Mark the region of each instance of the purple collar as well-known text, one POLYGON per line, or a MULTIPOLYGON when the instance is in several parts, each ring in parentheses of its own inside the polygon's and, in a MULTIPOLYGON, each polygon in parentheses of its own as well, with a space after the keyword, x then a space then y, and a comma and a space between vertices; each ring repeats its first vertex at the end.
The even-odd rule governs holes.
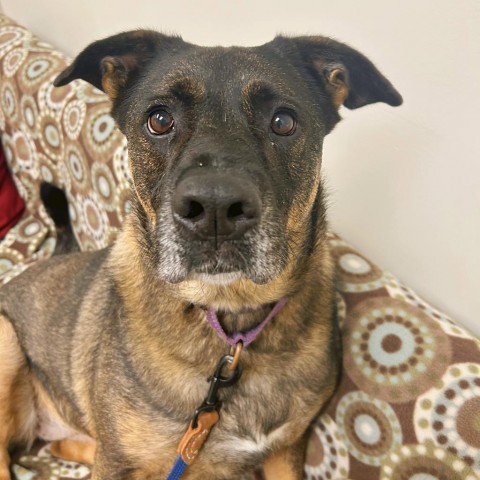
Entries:
POLYGON ((220 323, 214 309, 208 309, 207 314, 207 321, 222 339, 232 346, 235 346, 240 340, 245 348, 257 337, 272 318, 280 312, 287 302, 287 298, 281 298, 275 305, 265 319, 252 329, 244 333, 236 332, 231 336, 227 335, 220 323))

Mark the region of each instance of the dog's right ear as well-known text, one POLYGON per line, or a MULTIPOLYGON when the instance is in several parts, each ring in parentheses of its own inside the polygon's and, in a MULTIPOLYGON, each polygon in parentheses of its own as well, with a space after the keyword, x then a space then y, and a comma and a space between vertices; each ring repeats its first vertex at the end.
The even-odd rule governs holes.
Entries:
POLYGON ((106 93, 112 100, 116 98, 121 89, 126 87, 139 70, 149 62, 152 58, 163 50, 170 50, 174 49, 184 42, 178 37, 164 35, 158 32, 149 30, 136 30, 115 35, 95 42, 86 47, 75 59, 73 63, 57 76, 53 83, 56 87, 65 85, 76 79, 83 79, 106 93))

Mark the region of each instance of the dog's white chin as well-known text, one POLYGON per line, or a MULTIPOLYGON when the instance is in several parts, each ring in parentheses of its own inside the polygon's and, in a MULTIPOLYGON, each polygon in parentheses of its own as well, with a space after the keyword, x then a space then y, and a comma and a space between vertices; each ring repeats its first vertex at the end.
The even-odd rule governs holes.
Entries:
POLYGON ((225 286, 230 284, 242 277, 242 272, 236 271, 238 272, 230 272, 228 273, 214 274, 196 273, 192 275, 192 279, 206 283, 212 285, 218 285, 225 286))

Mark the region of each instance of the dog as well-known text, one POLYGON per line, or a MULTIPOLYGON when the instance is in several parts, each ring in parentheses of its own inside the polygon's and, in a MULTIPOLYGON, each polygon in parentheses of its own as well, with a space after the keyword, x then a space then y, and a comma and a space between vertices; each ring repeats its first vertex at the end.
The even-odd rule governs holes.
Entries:
POLYGON ((0 289, 0 480, 9 480, 9 447, 29 444, 37 436, 53 442, 53 454, 92 465, 93 480, 165 479, 177 458, 176 448, 209 387, 206 380, 222 357, 232 369, 233 353, 225 340, 255 332, 256 339, 240 353, 242 342, 235 343, 243 374, 236 366, 235 385, 216 391, 220 421, 202 432, 209 435, 195 461, 185 470, 185 479, 234 479, 262 464, 266 480, 301 480, 309 426, 332 395, 338 380, 341 362, 340 338, 335 312, 335 269, 328 249, 325 196, 321 172, 323 139, 340 120, 339 107, 354 109, 380 101, 395 107, 403 103, 400 94, 367 58, 351 47, 323 36, 279 37, 259 47, 204 48, 154 31, 141 30, 122 33, 90 44, 54 82, 58 87, 80 78, 103 90, 111 98, 113 118, 128 140, 133 206, 114 245, 97 252, 60 254, 33 266, 0 289))

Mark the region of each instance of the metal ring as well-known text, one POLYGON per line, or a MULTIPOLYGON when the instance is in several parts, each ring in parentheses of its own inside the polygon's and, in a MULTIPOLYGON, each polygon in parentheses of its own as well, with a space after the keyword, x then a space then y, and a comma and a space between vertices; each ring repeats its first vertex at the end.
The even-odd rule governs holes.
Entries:
POLYGON ((232 362, 228 364, 226 368, 230 371, 234 371, 237 367, 239 362, 241 353, 243 349, 243 343, 244 342, 240 341, 235 345, 235 347, 232 346, 230 350, 230 354, 233 358, 232 362))

